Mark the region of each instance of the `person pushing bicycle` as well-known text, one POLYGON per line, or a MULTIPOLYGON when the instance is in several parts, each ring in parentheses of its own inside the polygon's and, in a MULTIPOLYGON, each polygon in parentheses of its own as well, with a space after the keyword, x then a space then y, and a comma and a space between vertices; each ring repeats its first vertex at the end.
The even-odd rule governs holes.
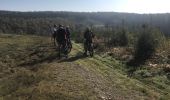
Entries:
POLYGON ((87 55, 87 51, 94 53, 93 52, 93 38, 95 37, 94 33, 89 29, 91 28, 87 28, 84 33, 84 41, 85 39, 84 44, 84 52, 85 50, 84 55, 87 55))

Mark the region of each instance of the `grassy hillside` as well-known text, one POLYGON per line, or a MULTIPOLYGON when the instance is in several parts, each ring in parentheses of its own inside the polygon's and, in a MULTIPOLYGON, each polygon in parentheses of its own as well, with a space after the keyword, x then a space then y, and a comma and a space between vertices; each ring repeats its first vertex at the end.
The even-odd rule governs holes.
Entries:
POLYGON ((82 56, 83 49, 81 44, 73 43, 73 49, 69 56, 67 59, 63 58, 59 60, 57 57, 57 52, 55 47, 53 47, 52 43, 49 37, 32 36, 24 35, 17 35, 1 34, 0 37, 0 100, 13 100, 17 99, 26 100, 54 100, 59 99, 82 100, 86 99, 93 100, 132 100, 160 100, 166 100, 170 99, 170 87, 169 85, 170 81, 166 75, 162 74, 151 77, 141 77, 140 74, 148 70, 138 70, 134 77, 128 77, 128 69, 125 64, 106 54, 95 55, 93 58, 87 57, 82 56))

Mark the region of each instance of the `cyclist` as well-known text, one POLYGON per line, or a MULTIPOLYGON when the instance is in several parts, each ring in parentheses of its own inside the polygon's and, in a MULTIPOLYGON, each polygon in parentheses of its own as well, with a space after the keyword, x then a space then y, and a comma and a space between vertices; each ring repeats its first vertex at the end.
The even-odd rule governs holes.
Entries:
POLYGON ((66 29, 66 34, 68 42, 70 42, 70 37, 71 33, 70 32, 69 26, 67 26, 66 29))
POLYGON ((87 28, 85 32, 84 33, 84 40, 85 38, 84 45, 84 52, 85 50, 84 55, 87 55, 88 48, 88 44, 90 44, 92 46, 91 44, 93 43, 93 39, 95 35, 93 33, 90 29, 91 28, 87 28))
POLYGON ((64 28, 62 25, 59 25, 59 27, 57 31, 57 42, 58 42, 58 48, 59 48, 59 57, 60 57, 61 52, 65 52, 66 40, 67 40, 66 32, 64 28), (64 48, 64 49, 63 48, 64 48), (64 50, 64 51, 63 51, 64 50))
POLYGON ((57 25, 54 24, 52 37, 54 42, 54 45, 56 45, 56 41, 57 31, 57 25))

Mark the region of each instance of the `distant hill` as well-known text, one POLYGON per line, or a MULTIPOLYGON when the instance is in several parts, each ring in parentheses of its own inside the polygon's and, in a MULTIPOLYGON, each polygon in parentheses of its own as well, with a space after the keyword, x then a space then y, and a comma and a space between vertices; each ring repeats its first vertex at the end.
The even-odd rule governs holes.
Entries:
POLYGON ((54 23, 58 24, 69 25, 73 27, 80 26, 97 25, 108 25, 112 27, 118 27, 122 25, 122 22, 129 30, 133 31, 138 30, 139 27, 143 24, 147 24, 153 27, 159 28, 161 31, 167 35, 170 34, 169 30, 170 22, 170 14, 166 13, 167 14, 143 14, 127 13, 107 12, 66 12, 58 11, 54 12, 50 11, 32 12, 28 12, 0 11, 0 32, 5 33, 15 33, 40 34, 45 34, 49 33, 49 25, 53 25, 54 23))

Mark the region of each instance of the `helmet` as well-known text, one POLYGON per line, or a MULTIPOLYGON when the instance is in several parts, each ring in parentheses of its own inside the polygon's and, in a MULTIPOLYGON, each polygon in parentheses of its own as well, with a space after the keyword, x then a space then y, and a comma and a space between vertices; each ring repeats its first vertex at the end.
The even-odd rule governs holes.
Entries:
POLYGON ((66 29, 69 29, 69 26, 66 26, 66 29))
POLYGON ((59 27, 62 27, 61 23, 60 25, 59 23, 59 27))
POLYGON ((56 23, 55 25, 54 23, 54 27, 57 27, 56 23))
POLYGON ((87 26, 86 31, 90 31, 90 28, 88 27, 87 26))

